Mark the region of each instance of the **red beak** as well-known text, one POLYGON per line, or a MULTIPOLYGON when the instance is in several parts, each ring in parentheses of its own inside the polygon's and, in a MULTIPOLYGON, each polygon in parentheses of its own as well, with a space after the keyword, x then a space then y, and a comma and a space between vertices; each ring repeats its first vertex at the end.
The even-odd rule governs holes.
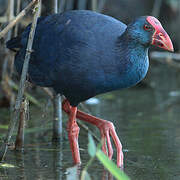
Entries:
POLYGON ((161 24, 155 17, 149 16, 148 16, 146 20, 154 27, 155 31, 152 37, 152 42, 151 44, 164 49, 170 51, 172 51, 173 53, 174 50, 172 42, 170 38, 166 32, 163 28, 161 24))

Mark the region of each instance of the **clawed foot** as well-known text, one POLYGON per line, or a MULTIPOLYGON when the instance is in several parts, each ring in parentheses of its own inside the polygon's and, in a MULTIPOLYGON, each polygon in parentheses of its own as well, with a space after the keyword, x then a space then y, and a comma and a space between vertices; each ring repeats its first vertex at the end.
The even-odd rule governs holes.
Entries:
MULTIPOLYGON (((123 157, 122 146, 120 141, 116 133, 113 123, 110 122, 90 115, 78 110, 77 111, 76 118, 90 123, 94 125, 99 128, 100 131, 103 144, 102 146, 102 150, 107 156, 108 154, 109 159, 112 159, 113 154, 113 150, 111 142, 110 137, 111 136, 114 143, 116 147, 117 151, 117 166, 123 168, 123 157), (107 148, 106 146, 107 143, 107 148)), ((70 114, 71 110, 71 107, 68 101, 66 100, 64 100, 62 106, 64 111, 68 114, 70 114)))
POLYGON ((113 154, 113 150, 111 142, 110 137, 111 136, 116 147, 117 151, 117 166, 123 168, 123 157, 122 146, 120 141, 116 133, 115 128, 112 122, 111 122, 104 120, 104 122, 99 123, 97 127, 100 129, 101 136, 103 144, 102 142, 102 150, 107 156, 108 154, 109 159, 112 159, 113 154), (107 147, 106 145, 107 143, 107 147))

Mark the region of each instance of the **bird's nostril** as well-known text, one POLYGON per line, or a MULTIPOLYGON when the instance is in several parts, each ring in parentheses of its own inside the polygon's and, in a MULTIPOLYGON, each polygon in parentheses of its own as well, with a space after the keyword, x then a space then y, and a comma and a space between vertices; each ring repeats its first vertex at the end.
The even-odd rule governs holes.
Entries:
POLYGON ((157 34, 156 38, 159 40, 163 40, 163 36, 164 37, 162 33, 158 33, 160 34, 157 34))

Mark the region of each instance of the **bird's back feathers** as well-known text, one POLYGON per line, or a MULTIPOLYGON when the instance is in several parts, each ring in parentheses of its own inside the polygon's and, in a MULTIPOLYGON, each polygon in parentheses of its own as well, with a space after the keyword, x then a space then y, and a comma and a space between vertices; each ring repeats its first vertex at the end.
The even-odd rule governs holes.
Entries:
MULTIPOLYGON (((141 80, 144 75, 147 71, 148 65, 143 66, 140 64, 146 64, 147 51, 142 50, 142 56, 137 57, 144 59, 139 64, 133 60, 133 56, 130 49, 124 45, 118 45, 119 38, 121 43, 124 39, 120 40, 121 35, 126 31, 127 26, 121 22, 111 17, 90 11, 80 10, 82 11, 69 11, 62 14, 56 14, 48 16, 39 20, 38 23, 33 44, 33 52, 31 56, 29 67, 29 74, 31 81, 40 86, 49 86, 54 88, 58 92, 65 95, 72 105, 76 105, 80 102, 98 94, 117 89, 131 86, 141 80), (139 74, 135 78, 133 72, 139 69, 143 75, 139 74), (133 71, 133 64, 136 64, 133 71)), ((30 26, 28 26, 23 33, 20 39, 13 40, 7 43, 8 48, 21 47, 20 51, 16 54, 15 61, 15 66, 20 73, 24 59, 30 26)))

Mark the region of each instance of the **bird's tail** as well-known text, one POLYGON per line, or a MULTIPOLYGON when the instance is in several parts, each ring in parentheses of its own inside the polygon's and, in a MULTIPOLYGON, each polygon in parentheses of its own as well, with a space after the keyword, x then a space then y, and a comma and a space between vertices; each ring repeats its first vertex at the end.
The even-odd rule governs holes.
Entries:
POLYGON ((21 42, 21 37, 17 36, 18 37, 15 37, 10 40, 6 42, 6 47, 11 50, 16 52, 22 47, 21 42))

